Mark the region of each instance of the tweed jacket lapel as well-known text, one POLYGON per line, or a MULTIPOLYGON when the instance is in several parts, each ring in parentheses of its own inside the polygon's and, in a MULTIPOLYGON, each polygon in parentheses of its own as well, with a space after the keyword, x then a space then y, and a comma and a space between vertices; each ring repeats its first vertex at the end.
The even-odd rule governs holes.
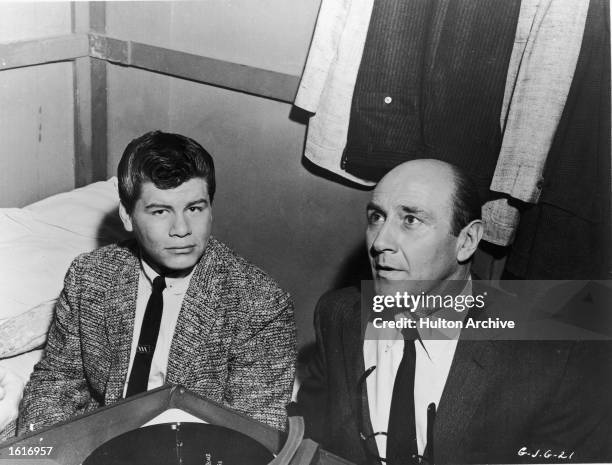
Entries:
POLYGON ((111 366, 105 392, 105 401, 107 405, 116 401, 122 397, 124 385, 126 380, 133 333, 140 268, 139 260, 134 253, 130 253, 121 267, 117 279, 113 280, 113 285, 108 289, 107 298, 103 305, 111 355, 111 366))
POLYGON ((205 349, 201 346, 206 343, 210 331, 219 317, 222 280, 224 279, 224 274, 220 270, 224 266, 218 254, 219 245, 217 241, 211 237, 204 254, 195 269, 183 301, 172 342, 168 363, 167 376, 167 382, 174 384, 184 384, 188 377, 191 365, 201 358, 201 352, 205 349))

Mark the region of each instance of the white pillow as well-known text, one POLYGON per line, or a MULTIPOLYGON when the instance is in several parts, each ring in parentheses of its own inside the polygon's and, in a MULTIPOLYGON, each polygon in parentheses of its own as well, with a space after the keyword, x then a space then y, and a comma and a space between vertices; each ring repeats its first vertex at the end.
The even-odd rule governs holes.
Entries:
POLYGON ((65 274, 72 260, 79 254, 127 237, 119 219, 117 210, 118 204, 117 179, 112 177, 109 181, 95 183, 66 193, 58 194, 21 209, 12 208, 0 209, 0 342, 0 358, 24 352, 44 342, 55 302, 62 288, 65 274))
MULTIPOLYGON (((98 239, 107 244, 127 237, 118 215, 118 206, 119 202, 117 177, 112 177, 107 181, 94 183, 84 187, 49 197, 25 207, 23 210, 31 212, 36 222, 44 228, 44 225, 54 226, 71 233, 81 235, 89 239, 98 239)), ((54 230, 49 228, 45 232, 54 230)))

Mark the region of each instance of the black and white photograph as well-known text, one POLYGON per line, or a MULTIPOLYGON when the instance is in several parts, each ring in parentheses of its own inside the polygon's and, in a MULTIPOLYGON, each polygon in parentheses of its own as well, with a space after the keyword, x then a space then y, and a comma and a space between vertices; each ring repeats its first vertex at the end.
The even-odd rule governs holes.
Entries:
POLYGON ((612 463, 612 168, 610 0, 329 0, 0 1, 0 465, 375 465, 612 463))

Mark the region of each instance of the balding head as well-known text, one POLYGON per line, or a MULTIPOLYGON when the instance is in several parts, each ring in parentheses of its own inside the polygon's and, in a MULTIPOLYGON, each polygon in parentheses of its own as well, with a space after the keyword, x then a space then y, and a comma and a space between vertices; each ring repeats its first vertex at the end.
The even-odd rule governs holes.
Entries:
POLYGON ((473 187, 461 172, 450 164, 438 160, 422 159, 404 163, 391 170, 377 185, 368 208, 368 228, 366 234, 374 280, 420 280, 439 281, 453 279, 464 279, 469 273, 469 260, 475 251, 482 234, 482 225, 479 219, 480 204, 474 201, 473 187), (464 205, 471 205, 466 214, 464 205))
POLYGON ((481 199, 475 184, 464 171, 453 165, 436 159, 419 159, 403 163, 387 173, 377 185, 376 190, 380 189, 401 191, 405 187, 407 182, 423 182, 425 188, 440 195, 447 200, 451 210, 451 215, 449 219, 452 234, 458 236, 463 228, 473 221, 481 219, 481 199))

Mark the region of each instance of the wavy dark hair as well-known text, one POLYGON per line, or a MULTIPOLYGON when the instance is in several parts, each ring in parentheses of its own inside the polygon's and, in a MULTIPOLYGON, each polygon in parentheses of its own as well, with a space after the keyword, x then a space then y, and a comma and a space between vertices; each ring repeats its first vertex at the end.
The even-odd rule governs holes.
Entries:
POLYGON ((141 187, 144 182, 152 182, 158 189, 172 189, 193 178, 202 178, 206 181, 211 204, 215 193, 215 176, 214 165, 211 155, 198 143, 192 139, 181 135, 159 131, 151 131, 131 141, 127 146, 118 165, 118 173, 119 197, 127 212, 131 213, 141 193, 141 187))

